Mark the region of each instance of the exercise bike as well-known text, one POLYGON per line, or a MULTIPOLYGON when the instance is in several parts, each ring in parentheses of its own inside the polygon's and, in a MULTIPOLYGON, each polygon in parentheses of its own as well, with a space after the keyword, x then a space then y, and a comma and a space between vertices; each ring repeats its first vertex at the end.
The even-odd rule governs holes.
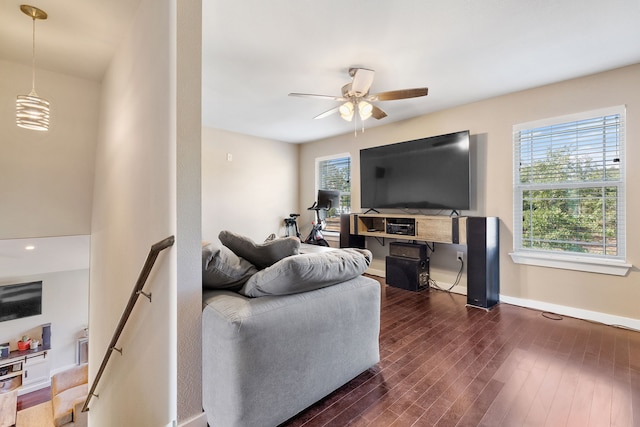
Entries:
POLYGON ((304 243, 328 247, 330 246, 328 242, 324 239, 322 232, 325 229, 326 225, 324 218, 321 218, 320 211, 325 211, 326 213, 327 208, 323 207, 318 207, 318 203, 314 202, 312 206, 307 209, 310 210, 314 210, 316 217, 316 221, 312 222, 312 227, 310 233, 304 241, 304 243))
POLYGON ((299 231, 296 218, 301 214, 291 213, 288 218, 284 218, 286 235, 288 237, 294 236, 297 237, 301 240, 301 235, 299 231))
POLYGON ((294 236, 300 239, 304 243, 306 243, 321 246, 329 246, 329 243, 323 238, 322 231, 325 227, 325 221, 321 219, 319 211, 326 208, 317 208, 317 202, 315 202, 308 210, 316 210, 316 221, 312 222, 312 228, 308 236, 303 240, 298 228, 297 219, 301 214, 290 213, 289 218, 284 218, 286 235, 288 237, 294 236))

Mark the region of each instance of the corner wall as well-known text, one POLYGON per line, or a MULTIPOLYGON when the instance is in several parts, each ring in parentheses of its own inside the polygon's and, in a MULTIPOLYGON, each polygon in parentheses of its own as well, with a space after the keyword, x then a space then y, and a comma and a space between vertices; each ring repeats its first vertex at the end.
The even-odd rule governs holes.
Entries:
POLYGON ((97 390, 100 397, 90 402, 89 422, 92 427, 109 426, 175 426, 177 422, 204 425, 191 420, 201 419, 200 330, 193 329, 201 313, 199 168, 200 162, 200 103, 186 107, 184 103, 199 99, 200 41, 200 0, 142 0, 129 30, 105 74, 101 102, 99 141, 97 146, 92 222, 90 300, 90 382, 94 379, 147 256, 152 245, 172 235, 177 239, 174 245, 159 254, 144 290, 152 295, 152 302, 140 296, 117 344, 123 354, 113 353, 97 390), (179 82, 177 77, 195 80, 179 82))
MULTIPOLYGON (((640 262, 640 229, 632 220, 640 217, 640 193, 635 183, 640 182, 640 169, 634 165, 640 164, 640 99, 637 95, 640 84, 640 63, 611 71, 498 97, 474 103, 405 121, 369 129, 355 138, 350 134, 301 145, 300 165, 312 165, 316 157, 342 152, 348 147, 352 156, 352 190, 353 212, 359 212, 359 149, 468 129, 476 141, 473 156, 472 186, 475 192, 472 202, 473 210, 461 214, 500 217, 500 262, 501 294, 519 302, 535 302, 638 320, 640 315, 637 302, 640 298, 638 266, 640 262), (627 261, 635 266, 626 277, 619 277, 590 273, 514 264, 508 254, 513 250, 513 166, 512 128, 513 124, 622 104, 627 105, 627 261)), ((438 281, 451 284, 456 274, 455 254, 456 247, 452 245, 437 245, 432 262, 432 277, 438 281)), ((301 168, 300 184, 302 200, 313 199, 314 179, 312 167, 301 168)), ((375 247, 377 261, 384 260, 386 248, 375 247)), ((367 243, 376 246, 376 242, 371 239, 367 243)))
POLYGON ((298 210, 298 145, 264 139, 217 129, 203 128, 202 153, 202 239, 219 245, 218 235, 221 230, 229 230, 249 237, 257 242, 262 242, 271 232, 281 236, 285 233, 284 218, 298 210))

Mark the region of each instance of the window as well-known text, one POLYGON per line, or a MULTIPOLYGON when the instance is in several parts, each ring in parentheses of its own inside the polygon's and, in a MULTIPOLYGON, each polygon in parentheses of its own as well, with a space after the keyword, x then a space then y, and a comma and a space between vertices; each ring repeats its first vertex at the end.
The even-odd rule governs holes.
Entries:
MULTIPOLYGON (((552 265, 559 267, 604 272, 583 266, 589 264, 623 262, 625 257, 625 208, 624 149, 625 111, 623 106, 529 123, 514 126, 514 250, 514 261, 523 262, 518 256, 528 253, 539 260, 546 258, 557 261, 564 258, 582 265, 552 265)), ((547 264, 532 262, 537 265, 551 265, 547 264)))
POLYGON ((326 214, 327 229, 332 230, 339 231, 339 218, 341 213, 350 213, 351 201, 351 193, 350 154, 341 154, 341 155, 316 159, 317 178, 316 183, 317 190, 336 190, 340 191, 339 205, 328 210, 326 214))

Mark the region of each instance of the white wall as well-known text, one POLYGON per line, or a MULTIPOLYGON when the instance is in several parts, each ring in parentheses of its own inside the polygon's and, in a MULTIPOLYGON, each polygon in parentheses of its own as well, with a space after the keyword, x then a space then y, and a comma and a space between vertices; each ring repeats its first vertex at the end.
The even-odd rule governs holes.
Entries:
POLYGON ((270 234, 285 235, 284 218, 298 209, 298 145, 259 138, 211 128, 203 128, 202 153, 202 240, 218 243, 218 235, 221 230, 229 230, 249 237, 257 242, 262 242, 270 234))
POLYGON ((199 83, 177 83, 177 74, 191 68, 200 70, 198 34, 195 46, 192 31, 199 33, 200 5, 199 0, 142 0, 131 28, 111 63, 103 81, 99 138, 97 150, 92 225, 90 312, 90 378, 94 378, 106 349, 148 253, 151 245, 171 235, 176 235, 176 244, 158 257, 144 290, 153 294, 152 303, 140 297, 118 342, 124 354, 114 353, 97 390, 101 397, 90 402, 89 422, 93 427, 122 425, 161 426, 198 417, 201 412, 201 371, 186 372, 186 382, 178 380, 178 368, 200 365, 200 330, 192 330, 201 312, 200 242, 199 199, 189 192, 177 195, 177 186, 183 191, 193 178, 192 168, 199 176, 199 151, 200 107, 198 101, 185 112, 196 117, 185 121, 183 108, 188 99, 199 99, 199 83), (179 49, 196 49, 192 54, 178 56, 179 49), (190 222, 180 217, 190 211, 195 220, 190 222), (185 403, 183 393, 187 396, 197 396, 185 403))
POLYGON ((0 343, 9 342, 12 351, 17 349, 17 340, 26 335, 41 341, 42 331, 41 325, 51 322, 51 368, 52 374, 76 364, 76 340, 80 337, 88 323, 89 270, 77 270, 33 275, 14 278, 0 278, 0 286, 9 284, 42 281, 43 295, 42 314, 15 320, 0 322, 0 343))
MULTIPOLYGON (((640 99, 637 95, 640 85, 640 64, 478 102, 405 121, 370 129, 354 138, 352 133, 337 137, 302 145, 300 154, 301 174, 301 200, 311 200, 314 190, 313 162, 315 158, 345 151, 345 147, 349 147, 353 159, 352 176, 353 212, 359 212, 359 149, 468 129, 474 137, 475 150, 474 159, 472 211, 462 213, 499 217, 501 221, 500 232, 500 258, 501 294, 523 303, 536 302, 560 307, 570 307, 584 312, 616 316, 617 320, 640 319, 640 309, 637 302, 640 298, 638 266, 640 262, 640 230, 632 220, 640 217, 640 193, 635 183, 640 182, 640 169, 634 166, 640 162, 640 99), (622 277, 514 264, 508 254, 513 250, 512 126, 519 123, 622 104, 627 105, 627 219, 627 261, 635 266, 626 277, 622 277)), ((455 277, 455 246, 437 245, 432 262, 432 275, 436 280, 451 283, 455 277)), ((378 251, 378 262, 385 256, 386 248, 378 251)), ((375 239, 369 243, 376 247, 375 239)))
POLYGON ((31 67, 6 61, 0 61, 0 153, 0 239, 90 234, 90 230, 94 161, 98 114, 100 83, 40 69, 37 70, 37 93, 51 102, 51 127, 46 133, 18 128, 15 123, 15 100, 17 95, 29 93, 31 86, 31 67))

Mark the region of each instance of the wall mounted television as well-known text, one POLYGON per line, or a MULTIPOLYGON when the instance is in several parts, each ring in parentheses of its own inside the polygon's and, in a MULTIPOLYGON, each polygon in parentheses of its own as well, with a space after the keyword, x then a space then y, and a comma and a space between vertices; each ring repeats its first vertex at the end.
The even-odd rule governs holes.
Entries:
POLYGON ((42 281, 32 282, 0 286, 0 321, 6 321, 43 314, 42 313, 42 281))
POLYGON ((437 209, 466 210, 470 209, 470 156, 469 147, 470 137, 469 130, 364 149, 360 150, 361 208, 374 210, 387 208, 404 209, 437 209))

